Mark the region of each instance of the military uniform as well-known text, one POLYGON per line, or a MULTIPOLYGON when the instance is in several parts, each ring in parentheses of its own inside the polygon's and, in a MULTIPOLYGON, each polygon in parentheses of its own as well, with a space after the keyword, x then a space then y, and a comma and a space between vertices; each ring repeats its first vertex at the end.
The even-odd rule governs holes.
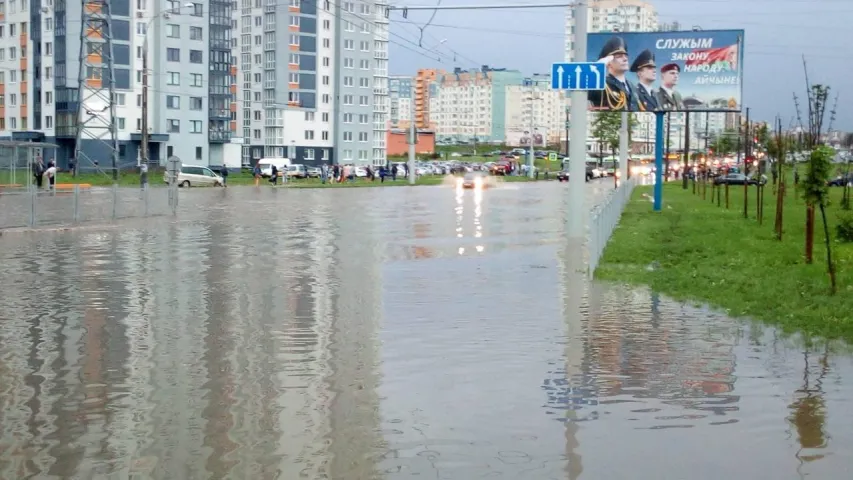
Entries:
MULTIPOLYGON (((665 91, 663 87, 660 87, 656 93, 658 103, 663 110, 684 110, 684 106, 681 94, 673 90, 671 94, 665 91)), ((676 70, 680 73, 680 68, 675 62, 662 66, 660 72, 663 74, 672 70, 676 70)))
MULTIPOLYGON (((632 86, 626 81, 621 81, 609 73, 607 73, 605 89, 602 91, 589 91, 588 98, 591 103, 593 108, 618 111, 626 110, 631 111, 638 111, 637 99, 632 86)), ((603 47, 599 55, 600 60, 612 55, 621 54, 628 55, 627 46, 624 40, 620 37, 614 36, 607 41, 603 47)))
MULTIPOLYGON (((638 111, 656 111, 659 107, 655 93, 651 88, 647 88, 639 83, 635 88, 637 99, 638 111)), ((630 72, 637 73, 644 68, 656 68, 654 56, 650 50, 646 49, 637 57, 630 67, 630 72)))

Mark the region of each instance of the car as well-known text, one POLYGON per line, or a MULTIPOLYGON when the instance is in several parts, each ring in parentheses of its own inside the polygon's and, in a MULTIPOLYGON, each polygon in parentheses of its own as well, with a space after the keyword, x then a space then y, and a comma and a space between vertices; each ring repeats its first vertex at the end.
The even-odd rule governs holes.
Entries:
POLYGON ((558 173, 557 176, 558 181, 563 182, 568 182, 570 177, 570 173, 567 171, 563 170, 558 173))
POLYGON ((464 189, 485 188, 486 186, 486 177, 484 174, 476 172, 469 172, 464 175, 459 181, 459 185, 464 189))
MULTIPOLYGON (((188 165, 182 165, 177 180, 177 185, 181 187, 202 186, 223 186, 223 181, 222 177, 213 172, 210 168, 202 166, 188 165)), ((169 184, 169 175, 167 171, 164 175, 164 182, 169 184)))
POLYGON ((849 174, 849 176, 841 175, 834 179, 828 181, 826 186, 836 186, 840 187, 847 186, 853 186, 853 174, 849 174))
POLYGON ((320 178, 322 175, 322 171, 320 167, 307 167, 307 173, 309 178, 320 178))
POLYGON ((759 180, 747 176, 741 173, 729 173, 725 175, 716 177, 714 180, 714 184, 719 185, 763 185, 767 183, 767 179, 762 176, 759 180))

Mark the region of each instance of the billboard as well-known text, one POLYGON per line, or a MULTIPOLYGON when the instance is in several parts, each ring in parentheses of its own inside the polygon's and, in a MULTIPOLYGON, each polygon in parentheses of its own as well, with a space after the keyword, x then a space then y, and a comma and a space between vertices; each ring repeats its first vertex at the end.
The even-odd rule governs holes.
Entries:
POLYGON ((505 133, 505 145, 513 147, 529 147, 532 142, 534 147, 545 147, 547 139, 545 131, 538 128, 534 127, 532 134, 528 128, 508 128, 505 133))
POLYGON ((589 92, 590 108, 595 110, 642 111, 695 111, 736 112, 741 110, 742 95, 743 47, 744 30, 728 30, 700 31, 597 33, 588 35, 587 60, 607 62, 606 90, 589 92))

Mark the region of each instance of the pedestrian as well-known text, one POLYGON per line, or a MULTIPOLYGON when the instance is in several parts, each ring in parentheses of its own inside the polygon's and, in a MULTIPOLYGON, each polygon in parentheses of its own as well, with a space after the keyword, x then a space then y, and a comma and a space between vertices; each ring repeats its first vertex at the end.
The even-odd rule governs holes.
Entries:
POLYGON ((255 186, 258 187, 261 176, 261 170, 258 164, 255 164, 254 168, 253 169, 253 175, 255 179, 255 186))
POLYGON ((385 166, 381 166, 379 170, 380 183, 384 183, 387 172, 387 171, 385 166))
POLYGON ((279 174, 277 167, 273 164, 271 167, 271 173, 270 180, 269 180, 273 187, 278 185, 278 172, 279 174))
POLYGON ((395 164, 390 164, 390 166, 392 181, 396 181, 397 179, 397 165, 395 164))
POLYGON ((321 184, 325 184, 327 179, 328 169, 327 171, 327 167, 324 163, 320 168, 321 182, 321 184))
POLYGON ((141 163, 139 169, 140 167, 140 186, 142 190, 146 189, 148 182, 148 165, 145 163, 141 163))
POLYGON ((223 165, 223 166, 220 170, 220 174, 222 178, 222 185, 223 187, 227 187, 227 180, 229 173, 227 167, 228 166, 223 165))
POLYGON ((45 169, 41 158, 39 157, 33 166, 33 174, 35 178, 38 189, 41 189, 43 184, 43 177, 45 169))
POLYGON ((44 175, 48 181, 48 187, 52 192, 55 188, 55 178, 57 170, 55 163, 52 161, 48 163, 48 168, 45 170, 44 175))

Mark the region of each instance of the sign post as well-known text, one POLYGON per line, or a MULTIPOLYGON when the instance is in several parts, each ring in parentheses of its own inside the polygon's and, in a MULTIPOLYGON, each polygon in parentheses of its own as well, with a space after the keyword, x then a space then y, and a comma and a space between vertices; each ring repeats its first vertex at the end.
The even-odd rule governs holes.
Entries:
POLYGON ((663 160, 664 140, 664 116, 667 114, 661 110, 655 113, 656 122, 655 143, 655 173, 654 196, 653 211, 661 211, 662 207, 662 194, 664 174, 665 169, 663 160))
POLYGON ((169 183, 169 203, 173 214, 177 214, 178 198, 178 184, 179 174, 182 167, 182 163, 179 157, 175 156, 172 156, 167 159, 167 176, 169 183))

